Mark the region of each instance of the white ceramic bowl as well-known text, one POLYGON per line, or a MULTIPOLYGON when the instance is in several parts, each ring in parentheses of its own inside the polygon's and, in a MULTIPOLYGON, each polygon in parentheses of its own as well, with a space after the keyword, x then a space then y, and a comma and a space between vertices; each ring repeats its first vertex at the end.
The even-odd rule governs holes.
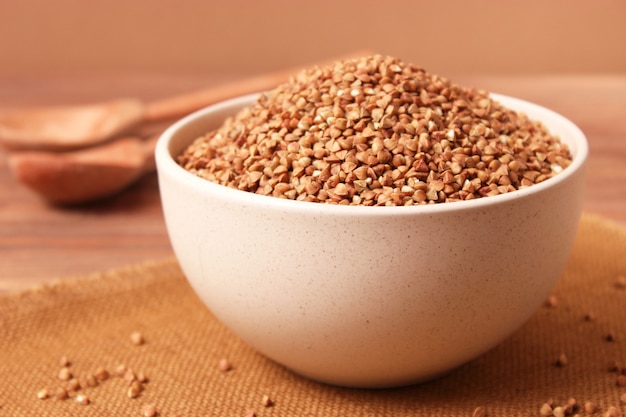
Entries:
POLYGON ((542 183, 507 194, 460 202, 408 207, 370 207, 330 205, 285 200, 232 189, 198 178, 178 165, 174 159, 194 138, 221 125, 223 119, 254 100, 256 96, 244 96, 206 108, 178 121, 161 136, 155 152, 164 215, 174 252, 190 284, 216 317, 259 352, 299 374, 326 383, 357 387, 384 387, 404 385, 433 379, 488 351, 518 329, 545 301, 566 265, 581 215, 584 167, 589 147, 583 133, 571 122, 552 111, 521 100, 493 94, 503 104, 540 121, 572 148, 574 162, 559 175, 542 183))

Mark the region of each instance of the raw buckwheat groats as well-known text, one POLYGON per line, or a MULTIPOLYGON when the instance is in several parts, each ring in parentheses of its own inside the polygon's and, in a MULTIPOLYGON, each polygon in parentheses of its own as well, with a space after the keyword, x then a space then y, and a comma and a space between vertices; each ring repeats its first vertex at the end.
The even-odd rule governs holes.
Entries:
POLYGON ((196 139, 178 158, 179 165, 198 176, 223 185, 259 194, 304 201, 356 205, 408 205, 457 201, 502 194, 539 183, 557 174, 571 163, 569 149, 540 124, 504 107, 490 98, 487 92, 459 86, 442 77, 428 73, 421 68, 392 57, 376 55, 304 70, 273 90, 262 94, 256 102, 229 119, 218 129, 196 139))

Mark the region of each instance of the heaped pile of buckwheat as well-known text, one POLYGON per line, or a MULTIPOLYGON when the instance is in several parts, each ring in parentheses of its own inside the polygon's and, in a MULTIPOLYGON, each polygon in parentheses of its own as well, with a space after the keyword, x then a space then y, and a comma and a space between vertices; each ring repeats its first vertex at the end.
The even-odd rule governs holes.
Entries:
POLYGON ((354 205, 409 205, 460 201, 506 193, 539 183, 557 174, 570 164, 571 156, 567 147, 538 123, 501 105, 490 98, 487 92, 461 86, 393 57, 375 55, 304 70, 273 90, 262 94, 256 102, 229 119, 218 129, 196 139, 178 158, 179 165, 202 178, 227 186, 263 195, 313 202, 354 205))

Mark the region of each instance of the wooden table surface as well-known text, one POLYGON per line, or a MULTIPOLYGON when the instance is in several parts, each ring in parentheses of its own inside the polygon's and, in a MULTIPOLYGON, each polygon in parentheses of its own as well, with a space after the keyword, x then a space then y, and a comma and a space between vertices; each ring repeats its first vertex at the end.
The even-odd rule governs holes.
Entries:
MULTIPOLYGON (((61 278, 69 278, 166 257, 173 255, 167 236, 160 204, 158 186, 155 174, 149 175, 117 196, 81 207, 63 208, 48 205, 37 196, 14 181, 7 166, 6 151, 0 149, 0 292, 18 290, 61 278)), ((529 100, 553 109, 575 122, 588 136, 590 147, 584 210, 604 217, 626 226, 626 75, 474 76, 449 76, 455 82, 529 100)), ((191 76, 181 75, 119 74, 115 75, 96 75, 41 77, 20 77, 0 80, 0 107, 87 103, 126 96, 132 96, 150 100, 207 87, 235 77, 231 75, 213 74, 191 76)))

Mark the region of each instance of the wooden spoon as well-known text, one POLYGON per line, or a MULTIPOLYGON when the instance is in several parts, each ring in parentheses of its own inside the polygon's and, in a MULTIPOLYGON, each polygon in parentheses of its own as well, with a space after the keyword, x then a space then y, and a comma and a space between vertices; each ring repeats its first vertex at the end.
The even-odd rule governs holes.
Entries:
MULTIPOLYGON (((169 119, 176 119, 208 105, 240 95, 268 90, 287 80, 289 76, 303 69, 299 67, 274 72, 228 83, 202 90, 147 103, 134 99, 125 99, 80 106, 54 106, 41 108, 0 110, 0 144, 12 150, 41 149, 60 151, 65 150, 73 150, 104 142, 122 134, 138 126, 143 122, 156 122, 169 119)), ((370 55, 370 51, 360 51, 331 61, 370 55)))
MULTIPOLYGON (((40 111, 13 113, 11 117, 0 118, 0 127, 4 125, 5 143, 22 150, 10 152, 8 158, 9 166, 15 178, 50 202, 64 205, 85 203, 112 195, 127 187, 145 174, 154 170, 154 148, 159 135, 154 133, 148 140, 128 136, 101 143, 115 135, 114 125, 121 131, 133 126, 137 129, 151 131, 161 126, 164 121, 179 117, 211 104, 231 97, 270 89, 287 80, 297 69, 279 71, 146 104, 137 101, 126 100, 85 107, 48 108, 40 111), (65 152, 52 152, 43 149, 56 149, 74 149, 65 152), (64 128, 71 132, 71 140, 63 136, 64 128), (79 149, 75 149, 81 143, 95 146, 79 149), (56 135, 38 134, 42 132, 55 132, 56 135), (38 121, 31 127, 32 120, 38 121), (5 129, 8 124, 12 129, 5 129)), ((369 55, 366 51, 346 56, 340 59, 369 55)))
POLYGON ((73 106, 56 106, 22 109, 4 110, 0 111, 0 143, 9 149, 68 150, 90 146, 107 140, 119 135, 137 125, 144 119, 145 109, 144 103, 135 99, 120 99, 96 104, 73 106))
POLYGON ((11 152, 8 156, 9 167, 17 180, 53 204, 68 205, 83 203, 104 198, 119 192, 132 184, 144 175, 155 170, 154 155, 154 148, 159 135, 144 140, 134 137, 124 137, 93 147, 67 152, 23 151, 11 152))

